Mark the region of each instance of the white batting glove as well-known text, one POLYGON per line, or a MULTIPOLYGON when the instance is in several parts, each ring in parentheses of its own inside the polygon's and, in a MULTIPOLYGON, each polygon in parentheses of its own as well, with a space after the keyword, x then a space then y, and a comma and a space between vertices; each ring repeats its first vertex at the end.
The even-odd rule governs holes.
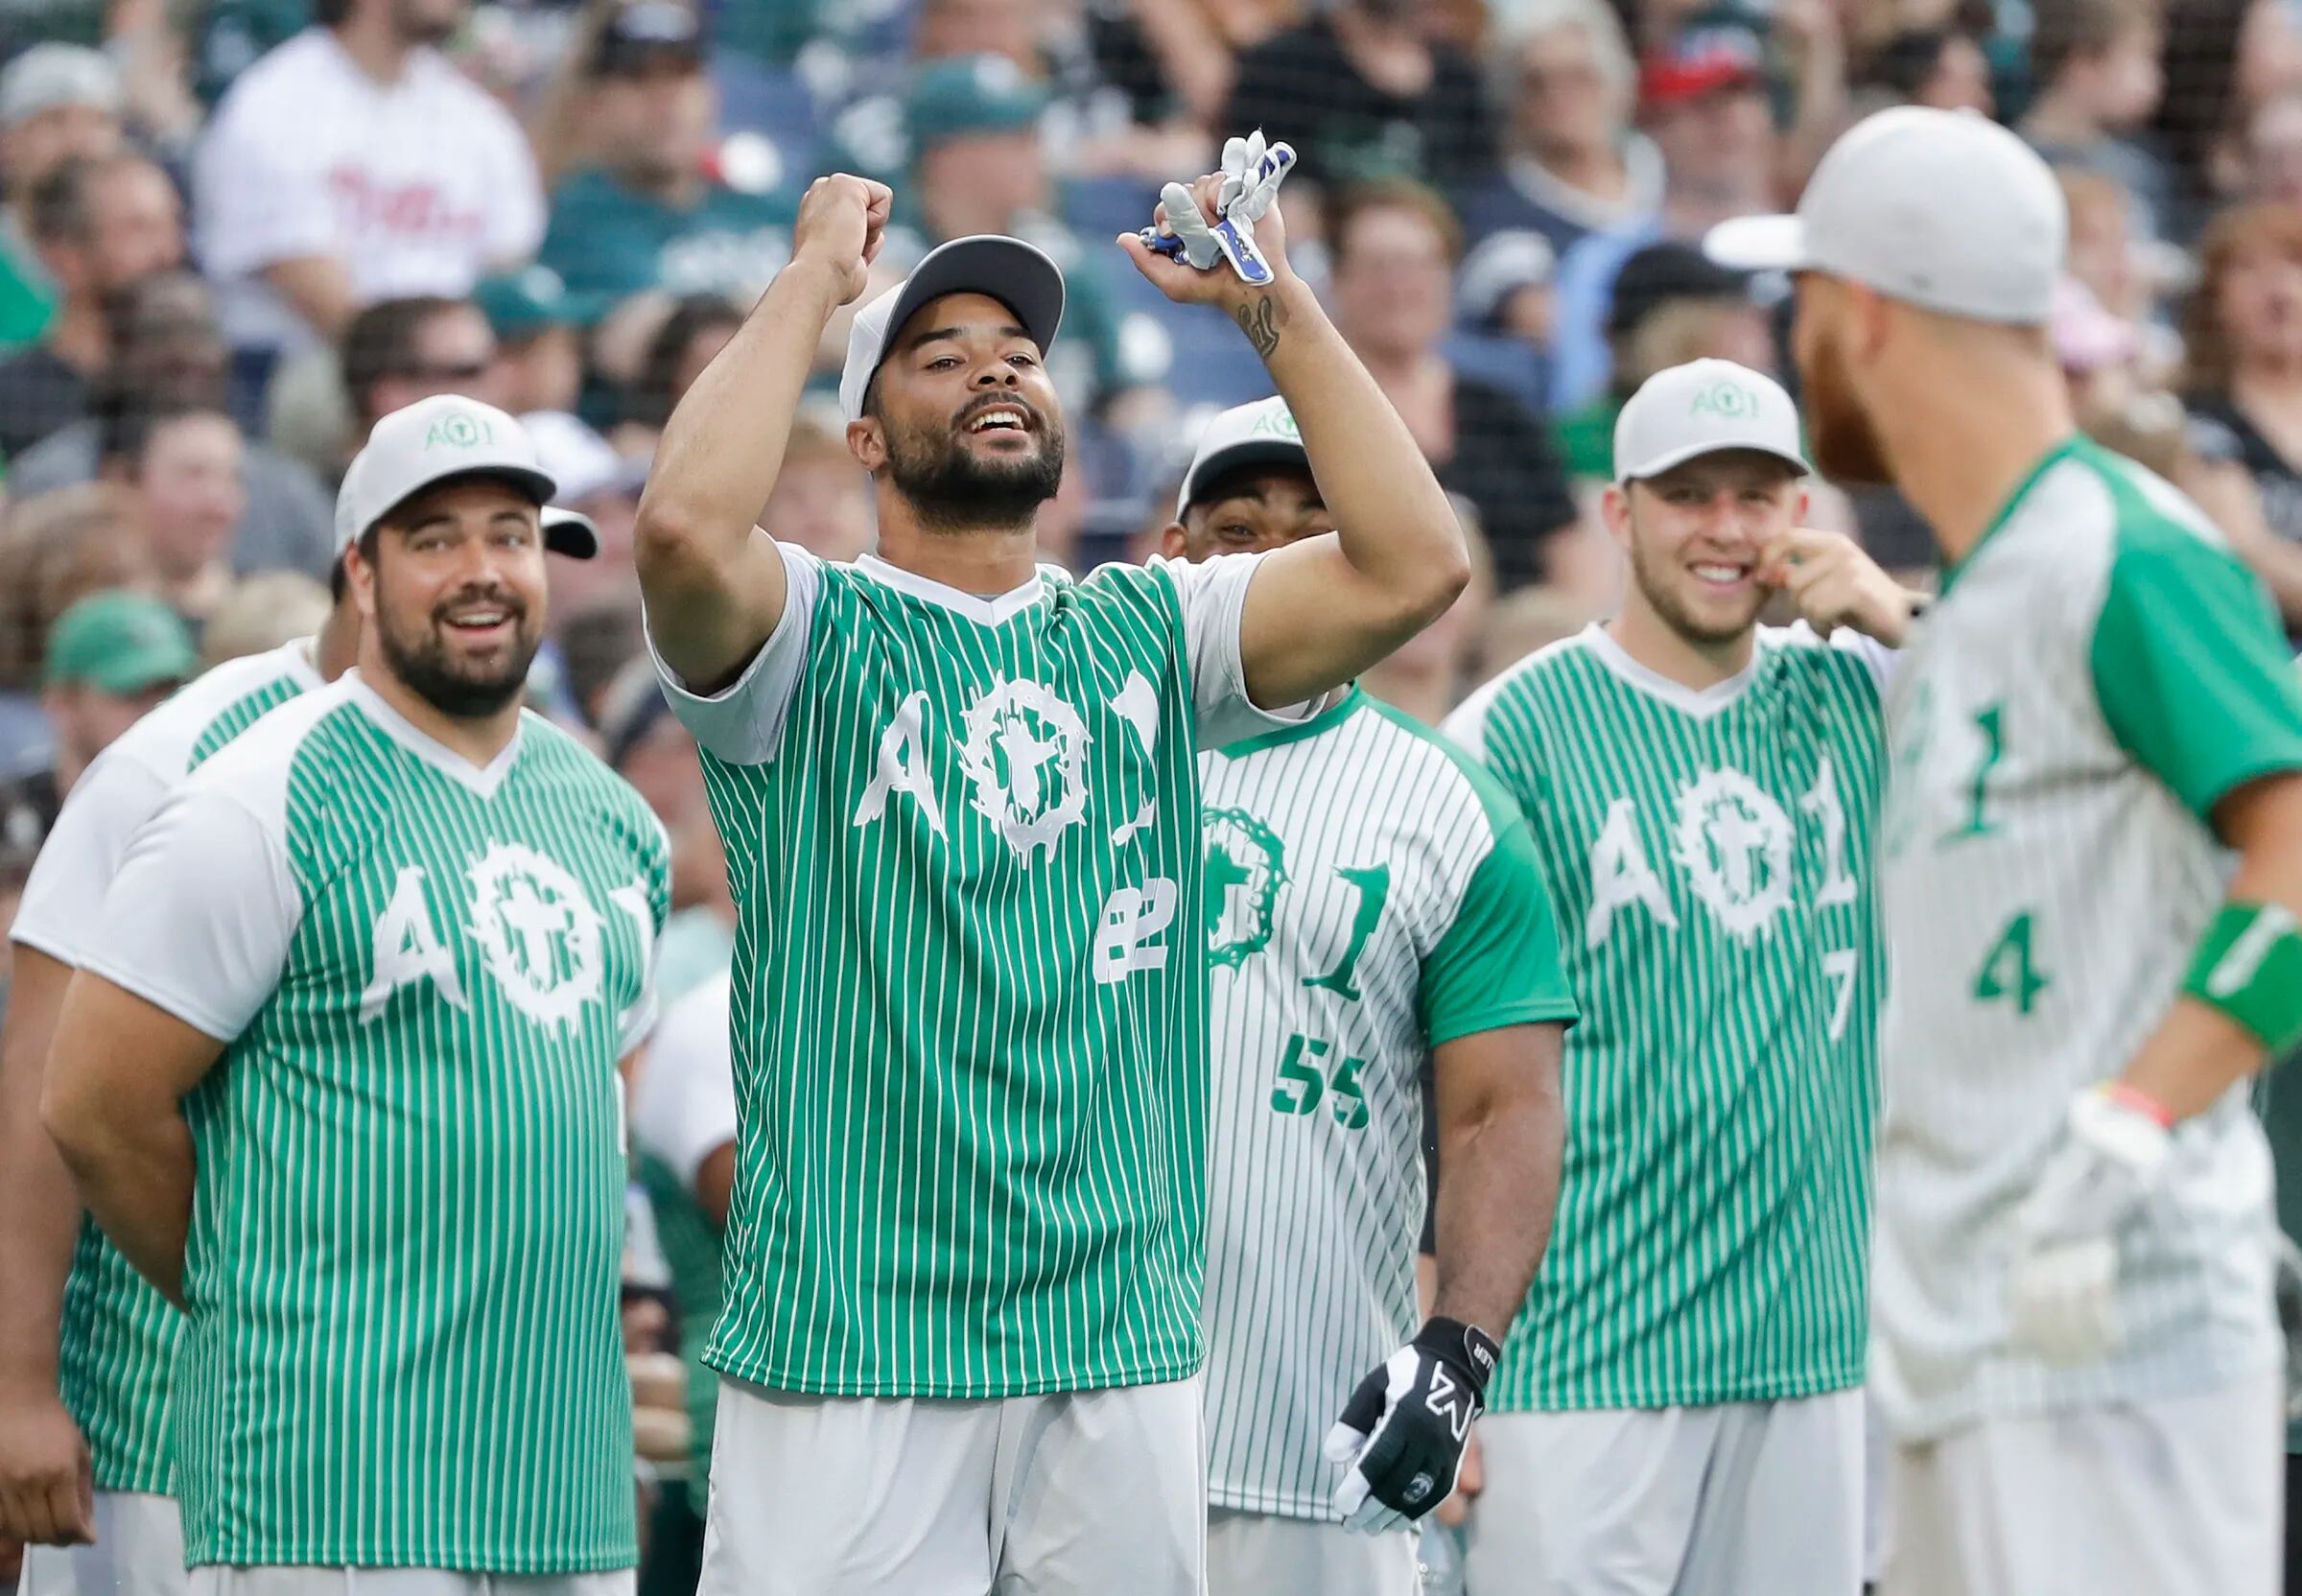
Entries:
POLYGON ((2155 1189, 2171 1151, 2170 1131, 2134 1097, 2099 1086, 2080 1092, 2069 1106, 2066 1137, 2015 1213, 2018 1241, 2007 1286, 2010 1339, 2015 1346, 2058 1366, 2085 1363, 2104 1356, 2116 1343, 2115 1297, 2120 1232, 2137 1216, 2155 1189))
POLYGON ((1293 169, 1296 154, 1284 141, 1268 145, 1259 128, 1244 138, 1233 136, 1225 141, 1221 164, 1224 179, 1219 191, 1218 211, 1222 218, 1252 223, 1267 212, 1287 174, 1293 169))
POLYGON ((1162 191, 1165 229, 1182 243, 1186 262, 1200 270, 1210 270, 1223 255, 1223 250, 1209 222, 1199 210, 1188 186, 1181 182, 1168 182, 1162 191))

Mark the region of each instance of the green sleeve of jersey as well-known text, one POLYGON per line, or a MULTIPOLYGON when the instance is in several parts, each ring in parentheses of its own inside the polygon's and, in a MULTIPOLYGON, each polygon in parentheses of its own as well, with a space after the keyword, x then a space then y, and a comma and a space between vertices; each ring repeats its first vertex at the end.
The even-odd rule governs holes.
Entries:
POLYGON ((1489 806, 1496 835, 1493 847, 1475 871, 1449 927, 1423 962, 1419 996, 1420 1016, 1428 1046, 1435 1047, 1461 1037, 1521 1023, 1574 1021, 1580 1013, 1564 974, 1547 887, 1527 826, 1516 814, 1489 806))
POLYGON ((2302 686, 2257 579, 2231 553, 2169 522, 2147 520, 2125 527, 2091 646, 2091 672, 2102 711, 2120 745, 2155 775, 2202 821, 2229 791, 2267 772, 2302 768, 2302 686))

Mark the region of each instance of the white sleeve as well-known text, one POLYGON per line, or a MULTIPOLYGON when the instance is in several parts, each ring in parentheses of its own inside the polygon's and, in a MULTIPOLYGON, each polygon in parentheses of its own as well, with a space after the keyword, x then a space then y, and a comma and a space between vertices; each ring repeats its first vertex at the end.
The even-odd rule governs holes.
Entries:
POLYGON ((773 760, 789 706, 807 659, 821 581, 819 561, 804 550, 778 542, 773 545, 785 562, 787 582, 784 610, 774 630, 735 683, 709 697, 692 692, 656 651, 651 627, 645 627, 649 654, 672 710, 704 748, 732 764, 763 763, 773 760))
POLYGON ((335 205, 312 138, 301 129, 260 126, 268 106, 228 97, 196 153, 194 187, 200 264, 213 278, 250 275, 283 260, 333 256, 340 252, 335 205))
POLYGON ((1181 605, 1187 656, 1202 746, 1213 747, 1303 721, 1326 706, 1327 696, 1276 710, 1266 710, 1252 702, 1244 680, 1240 643, 1240 625, 1246 593, 1264 556, 1262 552, 1219 555, 1197 563, 1154 556, 1148 563, 1173 582, 1181 605))
POLYGON ((729 987, 724 980, 714 980, 676 1002, 665 1018, 634 1086, 633 1135, 638 1145, 668 1164, 685 1187, 693 1188, 698 1168, 715 1150, 737 1140, 738 1129, 729 1032, 729 987))
POLYGON ((235 1039, 273 994, 304 905, 280 840, 235 795, 199 781, 173 792, 133 838, 105 902, 98 941, 82 966, 223 1042, 235 1039))
POLYGON ((168 784, 155 772, 116 744, 89 766, 73 787, 33 865, 9 936, 69 966, 79 967, 97 939, 105 897, 134 833, 167 796, 168 784))

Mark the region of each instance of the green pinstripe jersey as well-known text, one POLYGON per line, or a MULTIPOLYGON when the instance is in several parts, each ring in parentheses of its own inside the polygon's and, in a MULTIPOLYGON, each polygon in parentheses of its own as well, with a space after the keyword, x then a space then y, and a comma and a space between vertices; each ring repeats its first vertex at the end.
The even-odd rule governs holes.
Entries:
MULTIPOLYGON (((227 662, 199 677, 130 728, 82 775, 36 862, 11 937, 77 968, 95 936, 104 898, 134 832, 191 769, 274 707, 320 684, 309 638, 268 652, 227 662)), ((165 1494, 174 1490, 167 1422, 167 1388, 181 1319, 90 1222, 82 1219, 63 1297, 59 1353, 60 1395, 89 1444, 93 1479, 100 1490, 165 1494)))
POLYGON ((1820 646, 1805 629, 1761 630, 1750 668, 1700 693, 1644 669, 1597 626, 1530 657, 1480 691, 1446 723, 1517 798, 1533 828, 1583 1019, 1568 1035, 1562 1076, 1568 1128, 1558 1211, 1545 1261, 1488 1395, 1495 1410, 1652 1407, 1799 1396, 1855 1386, 1864 1379, 1868 1210, 1878 1010, 1885 956, 1877 931, 1869 851, 1884 758, 1880 650, 1820 646))
POLYGON ((1332 1521, 1336 1469, 1320 1445, 1354 1384, 1414 1334, 1419 1318, 1413 1267, 1426 1201, 1419 1068, 1428 1050, 1470 1034, 1574 1017, 1545 890, 1524 820, 1492 778, 1413 718, 1355 691, 1309 722, 1202 754, 1213 1073, 1207 1299, 1210 1502, 1231 1509, 1332 1521))
POLYGON ((1077 582, 1051 567, 997 599, 965 595, 874 558, 834 565, 779 545, 790 584, 781 625, 739 681, 713 698, 693 696, 665 672, 674 707, 696 734, 739 910, 730 1033, 740 1132, 726 1250, 726 1304, 706 1357, 723 1373, 772 1388, 829 1394, 980 1398, 1177 1379, 1199 1368, 1206 1165, 1206 987, 1195 749, 1202 736, 1269 723, 1244 701, 1237 618, 1255 558, 1103 569, 1077 582))
POLYGON ((269 714, 179 786, 132 843, 84 966, 226 1043, 221 1059, 184 1103, 199 1164, 183 1279, 188 1313, 173 1392, 177 1483, 190 1563, 425 1567, 518 1575, 616 1569, 635 1561, 630 1406, 617 1313, 626 1173, 617 1064, 652 1021, 649 958, 668 905, 667 841, 637 795, 566 735, 532 716, 484 770, 412 727, 355 675, 269 714))

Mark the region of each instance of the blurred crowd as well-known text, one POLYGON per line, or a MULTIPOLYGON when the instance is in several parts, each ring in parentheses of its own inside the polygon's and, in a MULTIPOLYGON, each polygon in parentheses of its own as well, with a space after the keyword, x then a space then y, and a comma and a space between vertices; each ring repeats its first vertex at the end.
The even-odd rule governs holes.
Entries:
MULTIPOLYGON (((1793 203, 1820 151, 1857 115, 1891 103, 1970 108, 2012 125, 2056 166, 2073 223, 2053 337, 2089 431, 2173 478, 2212 510, 2302 633, 2302 4, 2294 0, 0 0, 0 915, 76 774, 133 717, 203 666, 310 631, 326 606, 336 481, 375 417, 426 395, 459 390, 525 415, 569 505, 597 521, 605 558, 559 565, 535 704, 586 736, 657 806, 676 840, 679 915, 666 948, 667 997, 725 964, 731 915, 694 758, 641 661, 630 527, 661 424, 784 261, 798 197, 814 174, 849 169, 893 184, 898 218, 871 293, 945 238, 1000 230, 1043 245, 1069 274, 1069 312, 1050 362, 1073 423, 1064 491, 1041 517, 1045 558, 1075 567, 1140 555, 1168 517, 1182 462, 1209 414, 1269 391, 1255 351, 1222 319, 1167 303, 1110 245, 1149 219, 1161 182, 1208 170, 1224 134, 1259 128, 1302 153, 1285 197, 1293 256, 1424 448, 1482 552, 1473 592, 1367 685, 1432 721, 1487 673, 1611 607, 1619 571, 1593 507, 1622 400, 1655 370, 1707 355, 1779 373, 1788 284, 1715 267, 1696 246, 1713 222, 1793 203)), ((834 398, 845 318, 826 332, 816 388, 761 524, 831 558, 871 546, 870 488, 847 454, 834 398)), ((1932 559, 1924 529, 1890 491, 1819 492, 1816 513, 1917 581, 1932 559)), ((669 1414, 656 1462, 681 1467, 680 1373, 650 1385, 669 1414)), ((640 1290, 634 1344, 670 1346, 675 1309, 640 1290)))

